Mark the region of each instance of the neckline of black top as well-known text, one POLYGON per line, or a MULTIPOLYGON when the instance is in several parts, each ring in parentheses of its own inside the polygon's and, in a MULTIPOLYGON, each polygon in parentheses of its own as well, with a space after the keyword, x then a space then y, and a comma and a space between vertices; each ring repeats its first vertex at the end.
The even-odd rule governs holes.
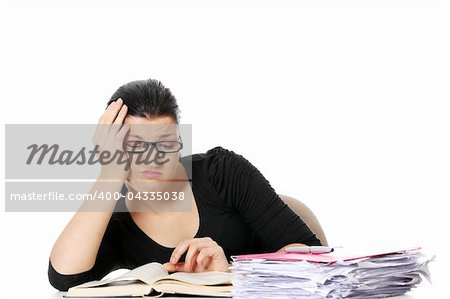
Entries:
MULTIPOLYGON (((189 182, 191 187, 193 196, 196 203, 198 214, 199 219, 199 223, 197 231, 193 238, 198 238, 201 234, 203 228, 203 224, 202 209, 196 194, 196 190, 194 186, 192 177, 191 169, 191 165, 187 164, 193 161, 189 159, 185 159, 181 158, 179 161, 185 169, 187 173, 189 178, 189 182)), ((125 203, 126 195, 124 200, 122 200, 123 206, 121 209, 125 215, 127 219, 131 224, 135 230, 139 232, 143 237, 151 242, 155 245, 167 251, 173 251, 176 247, 168 247, 163 245, 159 243, 154 240, 141 229, 133 219, 125 203)), ((122 194, 126 194, 128 190, 124 184, 122 188, 122 194)), ((192 158, 190 156, 183 158, 192 158)))

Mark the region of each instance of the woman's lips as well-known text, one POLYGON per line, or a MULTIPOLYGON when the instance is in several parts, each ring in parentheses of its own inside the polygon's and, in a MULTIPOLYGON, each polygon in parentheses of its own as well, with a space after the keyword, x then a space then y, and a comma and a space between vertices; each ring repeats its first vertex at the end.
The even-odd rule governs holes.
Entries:
POLYGON ((141 172, 144 177, 148 179, 153 179, 158 178, 163 175, 162 174, 162 173, 156 171, 146 170, 141 172))

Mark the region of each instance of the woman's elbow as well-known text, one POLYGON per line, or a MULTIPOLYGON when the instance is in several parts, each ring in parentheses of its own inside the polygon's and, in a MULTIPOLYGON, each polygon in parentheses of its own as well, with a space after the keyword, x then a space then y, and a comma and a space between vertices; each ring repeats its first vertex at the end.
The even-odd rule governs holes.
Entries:
POLYGON ((60 273, 56 271, 49 260, 48 269, 48 275, 49 283, 56 289, 60 291, 66 291, 70 288, 88 281, 92 279, 89 274, 88 271, 83 273, 66 275, 60 273))
POLYGON ((49 277, 49 281, 52 286, 59 291, 67 291, 71 286, 63 281, 54 280, 50 278, 49 277))
POLYGON ((60 291, 67 291, 73 285, 71 285, 69 280, 53 274, 51 271, 50 267, 49 265, 48 275, 49 283, 56 289, 60 291))

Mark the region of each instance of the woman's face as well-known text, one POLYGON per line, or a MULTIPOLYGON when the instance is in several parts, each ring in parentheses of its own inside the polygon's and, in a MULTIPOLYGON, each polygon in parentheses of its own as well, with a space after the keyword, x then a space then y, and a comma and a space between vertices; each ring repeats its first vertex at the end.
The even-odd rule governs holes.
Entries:
POLYGON ((123 122, 130 125, 130 129, 125 139, 125 149, 131 161, 131 166, 127 181, 130 186, 137 191, 158 191, 162 189, 170 189, 170 185, 174 180, 178 179, 179 174, 179 152, 169 153, 170 152, 176 150, 179 142, 178 127, 174 119, 170 116, 158 117, 148 119, 143 117, 127 116, 123 122), (144 143, 145 142, 160 142, 157 144, 144 143), (144 150, 142 145, 148 146, 144 150), (132 152, 128 151, 133 148, 132 152))

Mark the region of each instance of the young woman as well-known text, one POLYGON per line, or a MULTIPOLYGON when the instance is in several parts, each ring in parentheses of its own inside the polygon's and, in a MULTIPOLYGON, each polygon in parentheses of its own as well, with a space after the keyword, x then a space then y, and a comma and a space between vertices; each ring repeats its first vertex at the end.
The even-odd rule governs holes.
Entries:
POLYGON ((304 222, 283 202, 260 172, 242 156, 218 146, 204 153, 181 158, 179 152, 182 147, 182 142, 177 129, 179 112, 175 97, 158 81, 149 79, 131 82, 120 87, 110 99, 106 110, 100 118, 94 141, 102 151, 124 151, 132 161, 130 169, 125 169, 123 165, 111 163, 102 166, 101 174, 91 190, 91 194, 105 192, 124 192, 125 199, 108 202, 106 209, 99 211, 80 210, 75 214, 57 240, 50 255, 48 273, 50 283, 58 290, 64 290, 87 281, 100 279, 111 271, 121 268, 131 269, 150 262, 161 262, 169 272, 180 271, 198 272, 203 271, 228 271, 230 256, 248 253, 272 252, 294 245, 321 245, 319 241, 304 222), (179 200, 128 200, 138 197, 146 191, 167 192, 180 196, 179 200), (136 154, 142 154, 154 149, 153 156, 162 159, 162 163, 156 159, 153 164, 137 163, 136 154))

